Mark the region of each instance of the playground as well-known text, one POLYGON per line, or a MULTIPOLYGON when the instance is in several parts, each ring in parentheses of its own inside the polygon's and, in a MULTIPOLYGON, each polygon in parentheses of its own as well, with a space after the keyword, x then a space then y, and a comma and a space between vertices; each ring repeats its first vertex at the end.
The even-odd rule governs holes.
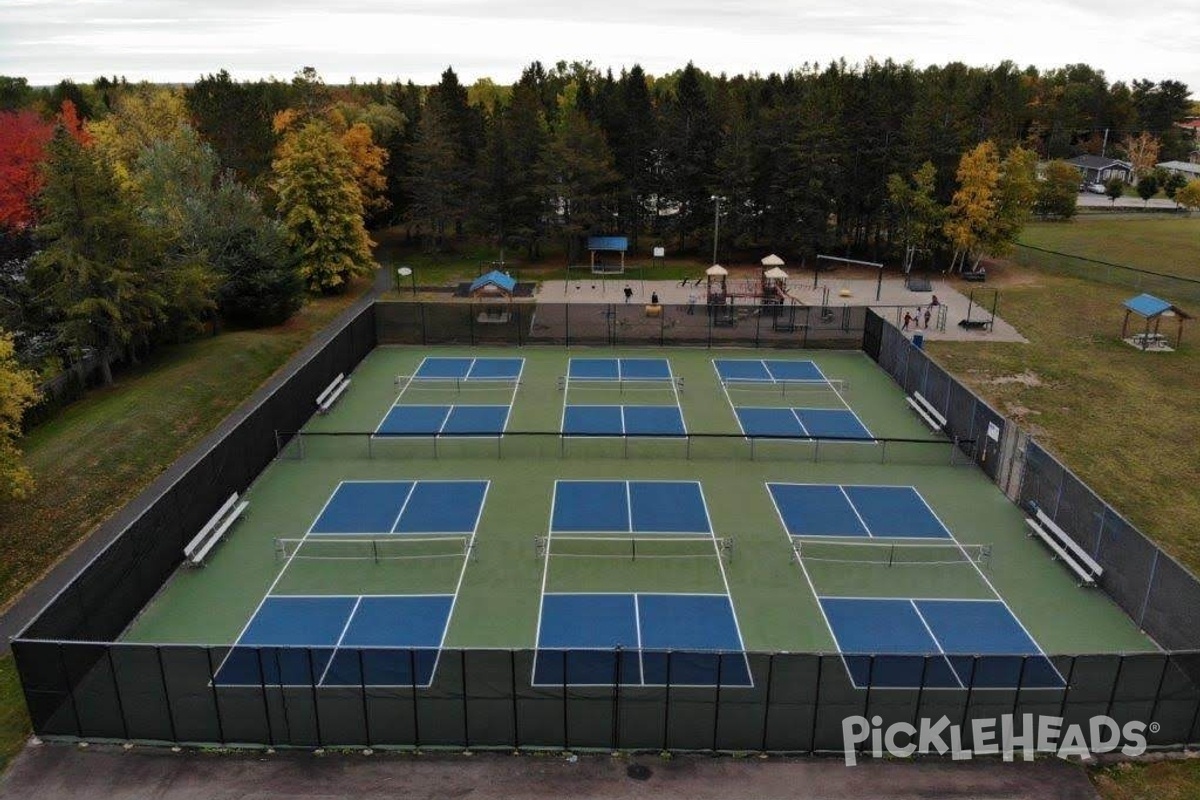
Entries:
MULTIPOLYGON (((959 283, 944 277, 931 281, 931 292, 921 292, 908 290, 902 277, 884 277, 881 286, 875 278, 848 270, 844 273, 822 274, 817 289, 813 288, 811 273, 786 279, 789 299, 797 305, 839 307, 869 305, 898 327, 902 327, 905 310, 915 316, 929 307, 934 295, 945 310, 944 329, 939 329, 932 313, 929 327, 910 327, 910 331, 919 332, 928 340, 1025 342, 1026 338, 1000 315, 1001 305, 993 322, 991 312, 996 290, 977 288, 959 292, 959 283), (990 329, 968 329, 957 324, 964 319, 990 322, 990 329), (875 300, 878 288, 880 300, 875 300)), ((563 281, 543 281, 534 298, 543 303, 625 304, 623 290, 627 286, 632 290, 629 305, 651 305, 655 295, 663 306, 694 306, 701 315, 706 307, 707 289, 705 276, 687 280, 640 280, 632 270, 625 275, 596 275, 576 276, 563 281)), ((730 267, 726 282, 731 300, 723 311, 760 307, 760 295, 755 293, 760 269, 752 267, 730 267)))

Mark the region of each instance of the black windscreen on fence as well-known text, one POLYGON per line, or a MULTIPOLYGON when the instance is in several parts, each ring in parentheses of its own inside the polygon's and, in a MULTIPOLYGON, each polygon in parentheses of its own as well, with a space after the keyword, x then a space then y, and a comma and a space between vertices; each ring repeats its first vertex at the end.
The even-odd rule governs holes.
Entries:
MULTIPOLYGON (((41 736, 166 742, 302 746, 513 747, 800 752, 842 751, 845 718, 878 716, 883 725, 944 717, 964 730, 964 747, 970 747, 970 721, 1022 714, 1051 715, 1079 725, 1100 713, 1124 721, 1154 721, 1148 744, 1175 747, 1200 741, 1200 654, 1188 651, 1200 647, 1200 584, 1036 443, 1023 445, 1020 504, 1043 510, 1105 567, 1101 585, 1140 626, 1172 652, 1137 655, 955 656, 965 688, 946 689, 932 680, 942 656, 733 653, 642 653, 663 666, 661 686, 625 685, 620 654, 611 654, 612 680, 584 686, 533 683, 535 658, 562 658, 561 675, 576 653, 520 650, 440 650, 431 685, 316 686, 317 680, 278 686, 279 658, 307 660, 313 676, 321 654, 302 649, 238 648, 256 679, 232 687, 216 678, 230 647, 124 644, 113 641, 180 564, 184 543, 232 492, 242 492, 274 457, 400 457, 459 456, 654 457, 664 449, 670 457, 846 460, 848 444, 825 439, 782 454, 766 437, 690 435, 648 443, 614 439, 569 441, 556 433, 509 434, 489 441, 421 437, 390 439, 361 434, 295 434, 312 414, 314 398, 339 373, 348 373, 377 343, 652 344, 861 347, 909 393, 918 392, 946 419, 945 440, 883 440, 871 458, 902 463, 945 463, 957 447, 998 482, 1001 442, 1012 442, 1017 429, 874 312, 863 308, 666 306, 537 304, 496 308, 485 304, 386 303, 363 306, 308 349, 172 481, 147 493, 139 516, 64 589, 12 645, 35 730, 41 736), (877 664, 890 668, 899 657, 918 678, 910 688, 861 688, 849 679, 848 660, 855 661, 871 686, 877 664), (696 659, 717 659, 712 686, 681 680, 696 659), (1011 677, 1005 689, 987 683, 999 670, 1011 677)), ((411 659, 405 675, 417 675, 418 651, 360 649, 352 652, 364 677, 373 663, 411 659)))
POLYGON ((670 345, 820 348, 860 348, 869 310, 856 306, 746 305, 708 306, 703 304, 653 305, 615 303, 453 303, 381 302, 376 309, 377 336, 380 344, 504 344, 508 345, 545 344, 589 346, 670 345))
POLYGON ((1029 512, 1039 509, 1053 519, 1057 525, 1099 562, 1104 571, 1099 584, 1136 623, 1163 647, 1182 650, 1200 647, 1200 585, 1194 576, 1158 547, 1100 498, 1076 476, 1039 445, 1031 441, 1027 447, 1020 503, 1029 512))
POLYGON ((275 430, 296 430, 311 416, 315 397, 339 373, 349 373, 375 345, 374 306, 363 302, 345 323, 311 345, 296 368, 267 387, 247 413, 230 423, 231 427, 156 497, 138 499, 144 504, 141 514, 66 587, 21 635, 32 638, 105 642, 114 640, 165 582, 181 561, 183 547, 231 493, 243 491, 277 454, 275 430))
MULTIPOLYGON (((1200 692, 1195 681, 1200 656, 1193 654, 1092 655, 1054 657, 1052 669, 1063 677, 1064 688, 976 685, 950 691, 937 685, 866 690, 852 685, 842 655, 730 653, 719 656, 718 673, 743 676, 731 685, 674 685, 670 676, 701 655, 684 652, 644 653, 666 665, 663 685, 533 685, 534 651, 442 649, 430 687, 354 685, 341 687, 279 686, 266 679, 256 684, 225 688, 212 678, 229 649, 178 645, 98 644, 16 640, 13 648, 23 675, 35 730, 42 736, 180 743, 255 744, 302 747, 359 746, 812 752, 842 752, 844 719, 879 717, 878 726, 941 719, 961 728, 964 748, 972 748, 971 721, 1013 716, 1019 729, 1024 714, 1058 717, 1086 727, 1092 717, 1105 714, 1119 723, 1155 721, 1147 737, 1150 747, 1195 743, 1200 692)), ((958 656, 964 675, 994 675, 987 656, 958 656)), ((1035 655, 1012 668, 1014 675, 1031 675, 1049 666, 1035 655)), ((359 660, 408 658, 408 651, 356 651, 359 660)), ((941 656, 914 657, 915 674, 933 674, 941 656)), ((535 657, 571 659, 577 654, 545 650, 535 657)), ((277 655, 265 647, 256 656, 264 665, 277 655)), ((620 659, 613 659, 614 675, 620 674, 620 659)), ((872 662, 895 657, 860 657, 872 662)))

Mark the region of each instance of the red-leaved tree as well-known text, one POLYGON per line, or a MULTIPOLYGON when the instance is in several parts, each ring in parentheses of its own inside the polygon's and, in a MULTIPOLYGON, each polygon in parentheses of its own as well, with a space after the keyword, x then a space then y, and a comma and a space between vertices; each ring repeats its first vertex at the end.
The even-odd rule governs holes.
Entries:
POLYGON ((34 201, 43 184, 39 165, 46 159, 46 147, 53 135, 54 125, 32 111, 0 112, 0 227, 23 229, 34 225, 36 212, 34 201))

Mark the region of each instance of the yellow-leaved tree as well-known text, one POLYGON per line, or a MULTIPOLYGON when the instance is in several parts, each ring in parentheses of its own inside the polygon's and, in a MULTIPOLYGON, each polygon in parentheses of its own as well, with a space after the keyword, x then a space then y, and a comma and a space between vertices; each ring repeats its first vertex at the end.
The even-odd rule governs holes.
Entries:
POLYGON ((24 498, 33 486, 32 478, 24 464, 21 451, 17 444, 21 434, 21 421, 25 410, 37 401, 39 395, 36 387, 34 373, 21 367, 15 359, 12 337, 0 330, 0 502, 24 498))
POLYGON ((350 278, 358 274, 369 274, 374 266, 370 248, 372 244, 365 229, 363 197, 357 181, 355 162, 340 138, 324 120, 312 118, 300 123, 277 120, 276 129, 284 131, 272 168, 272 184, 278 199, 277 206, 292 250, 299 255, 301 272, 310 291, 328 293, 344 292, 350 278))
POLYGON ((1016 146, 1001 160, 995 144, 988 140, 962 156, 957 174, 959 186, 952 199, 944 229, 945 236, 956 249, 951 268, 976 270, 984 255, 1001 255, 1009 250, 1030 217, 1037 195, 1036 156, 1032 151, 1016 146))

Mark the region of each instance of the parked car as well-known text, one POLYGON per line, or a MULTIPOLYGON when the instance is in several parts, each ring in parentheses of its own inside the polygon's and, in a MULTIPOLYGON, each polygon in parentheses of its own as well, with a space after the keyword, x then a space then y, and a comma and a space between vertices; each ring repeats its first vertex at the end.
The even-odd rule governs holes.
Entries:
POLYGON ((1085 184, 1085 190, 1090 193, 1099 194, 1106 194, 1106 187, 1104 183, 1097 182, 1093 183, 1085 184))

